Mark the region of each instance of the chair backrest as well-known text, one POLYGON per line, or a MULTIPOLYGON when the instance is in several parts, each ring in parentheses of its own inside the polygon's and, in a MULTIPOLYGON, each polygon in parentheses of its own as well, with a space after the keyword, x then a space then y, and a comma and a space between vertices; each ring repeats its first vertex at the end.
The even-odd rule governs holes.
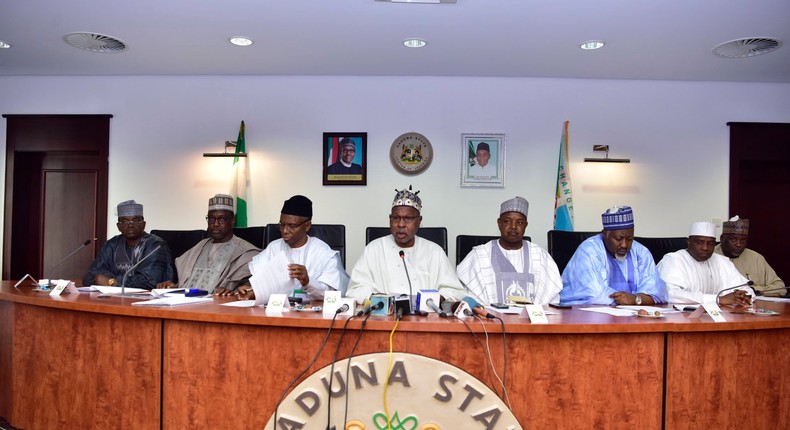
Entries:
MULTIPOLYGON (((346 266, 346 249, 345 226, 338 224, 312 224, 308 235, 319 239, 323 241, 333 249, 339 252, 344 269, 346 266)), ((267 224, 266 229, 266 247, 272 241, 281 238, 278 224, 267 224)))
MULTIPOLYGON (((444 227, 420 227, 416 235, 428 240, 429 240, 441 246, 446 255, 448 252, 448 248, 447 229, 444 227)), ((390 234, 391 232, 389 227, 366 227, 366 244, 370 243, 371 241, 390 234)))
POLYGON ((267 231, 266 227, 260 226, 255 226, 251 227, 243 227, 245 228, 235 227, 234 230, 234 234, 238 237, 247 241, 258 248, 263 249, 267 243, 268 243, 266 239, 267 231))
MULTIPOLYGON (((183 254, 194 246, 203 239, 208 238, 208 232, 205 230, 151 230, 150 233, 159 237, 164 240, 170 250, 174 265, 175 259, 183 254)), ((175 273, 176 278, 172 281, 177 282, 178 273, 175 273)))
POLYGON ((687 248, 688 241, 688 237, 658 237, 654 238, 642 237, 634 237, 635 240, 646 247, 651 253, 656 264, 658 264, 664 256, 665 254, 687 248))
POLYGON ((586 239, 601 232, 599 231, 575 231, 571 232, 556 230, 550 230, 547 234, 548 251, 557 265, 561 274, 565 267, 573 255, 579 245, 586 239))
MULTIPOLYGON (((458 235, 456 238, 456 266, 466 257, 473 247, 487 243, 495 239, 497 239, 501 236, 491 236, 469 235, 458 235)), ((524 235, 524 239, 531 242, 531 237, 524 235)))

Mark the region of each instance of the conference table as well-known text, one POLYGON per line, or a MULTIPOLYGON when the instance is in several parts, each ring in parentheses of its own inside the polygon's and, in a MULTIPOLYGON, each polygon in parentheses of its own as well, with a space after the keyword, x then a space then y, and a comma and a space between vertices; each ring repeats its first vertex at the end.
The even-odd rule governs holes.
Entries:
MULTIPOLYGON (((0 416, 21 429, 262 429, 268 423, 285 388, 310 363, 332 324, 327 343, 312 369, 330 365, 337 346, 342 359, 351 352, 355 336, 346 336, 338 347, 345 315, 333 320, 319 312, 287 312, 273 316, 260 307, 228 307, 219 304, 232 298, 181 307, 155 308, 132 306, 136 298, 100 298, 98 293, 75 293, 54 297, 5 280, 0 287, 0 416)), ((557 315, 548 315, 549 324, 533 324, 519 315, 502 315, 503 325, 495 320, 441 318, 437 315, 403 317, 391 339, 393 350, 432 358, 464 370, 480 381, 490 381, 482 342, 487 331, 492 361, 503 374, 503 341, 507 346, 507 390, 515 417, 523 428, 646 429, 725 428, 790 429, 790 381, 784 360, 790 356, 790 304, 757 300, 757 306, 780 313, 772 317, 724 312, 725 322, 714 322, 709 315, 689 319, 689 312, 665 314, 662 318, 623 317, 574 309, 555 310, 557 315)), ((354 355, 388 351, 395 320, 389 315, 368 318, 354 355)), ((358 333, 362 324, 359 317, 348 322, 348 333, 358 333)))

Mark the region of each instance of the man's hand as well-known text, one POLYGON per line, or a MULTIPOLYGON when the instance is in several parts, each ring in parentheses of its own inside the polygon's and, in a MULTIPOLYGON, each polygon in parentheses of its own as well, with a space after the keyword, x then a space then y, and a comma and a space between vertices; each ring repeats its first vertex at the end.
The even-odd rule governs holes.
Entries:
POLYGON ((747 307, 751 305, 751 298, 746 291, 742 290, 737 290, 719 298, 719 304, 724 305, 746 306, 747 307))
POLYGON ((238 287, 234 294, 237 296, 239 300, 243 300, 254 299, 255 297, 254 291, 250 285, 243 285, 238 287))
POLYGON ((217 296, 230 296, 235 294, 234 291, 230 290, 226 288, 218 288, 214 290, 214 295, 217 296))
POLYGON ((309 281, 308 271, 304 265, 293 264, 289 264, 288 267, 289 276, 291 279, 295 279, 299 280, 300 284, 304 286, 308 285, 309 281))
POLYGON ((97 274, 94 279, 94 283, 97 285, 106 286, 110 286, 109 281, 112 277, 105 275, 97 274))
POLYGON ((162 289, 177 288, 177 284, 171 281, 163 281, 165 282, 158 283, 156 286, 157 289, 162 289))
POLYGON ((632 294, 624 292, 615 292, 608 297, 613 298, 617 305, 635 305, 636 301, 635 300, 636 296, 632 294))

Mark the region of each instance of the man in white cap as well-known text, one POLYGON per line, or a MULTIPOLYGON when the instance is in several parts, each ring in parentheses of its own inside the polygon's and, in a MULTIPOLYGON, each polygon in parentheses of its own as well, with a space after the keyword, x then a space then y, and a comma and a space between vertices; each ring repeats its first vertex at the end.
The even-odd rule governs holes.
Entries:
POLYGON ((356 144, 350 137, 345 137, 339 141, 339 151, 338 158, 336 162, 328 166, 327 171, 327 175, 362 175, 362 165, 353 162, 356 156, 356 144))
POLYGON ((603 232, 586 239, 577 249, 562 274, 563 287, 559 300, 564 304, 606 304, 629 305, 649 305, 666 303, 667 295, 666 286, 659 276, 653 257, 648 249, 634 240, 634 220, 632 208, 628 206, 615 206, 602 213, 603 232))
POLYGON ((556 264, 544 248, 523 239, 528 222, 529 201, 519 196, 501 203, 497 224, 500 232, 500 238, 474 247, 457 268, 458 277, 475 299, 482 304, 505 303, 508 296, 517 296, 524 297, 536 304, 558 303, 562 284, 562 280, 556 264))
POLYGON ((253 285, 267 297, 260 297, 267 303, 269 295, 278 293, 291 294, 296 289, 301 289, 310 300, 322 301, 326 290, 337 290, 345 293, 349 278, 343 266, 339 253, 319 239, 308 235, 311 228, 313 212, 311 200, 301 195, 295 195, 284 202, 279 221, 280 238, 273 241, 259 254, 255 256, 249 266, 251 274, 250 285, 244 285, 238 289, 240 299, 254 298, 253 285), (260 274, 271 260, 282 253, 290 264, 281 268, 283 272, 287 271, 290 282, 279 287, 258 281, 260 274))
POLYGON ((89 268, 82 281, 84 286, 97 285, 108 286, 123 285, 127 287, 150 289, 154 288, 158 283, 174 279, 175 273, 170 252, 164 240, 154 235, 145 232, 145 222, 143 214, 143 205, 132 200, 122 202, 117 205, 117 211, 118 221, 116 225, 121 234, 115 236, 104 243, 98 255, 89 268), (134 270, 129 271, 134 265, 140 263, 134 270))
POLYGON ((260 250, 248 242, 233 235, 233 229, 235 222, 234 199, 230 195, 218 194, 209 200, 207 217, 208 231, 210 237, 201 241, 175 260, 179 282, 178 286, 172 282, 161 283, 157 288, 173 288, 177 286, 181 288, 206 290, 210 293, 221 294, 227 291, 233 291, 242 283, 246 283, 250 275, 248 264, 260 250))
POLYGON ((405 295, 414 294, 423 289, 437 289, 444 298, 452 300, 460 300, 466 295, 447 256, 439 245, 416 235, 421 223, 421 199, 410 188, 397 191, 390 210, 389 221, 391 234, 372 241, 365 247, 361 256, 352 269, 347 295, 354 298, 361 304, 373 294, 405 295))
POLYGON ((749 226, 749 219, 740 219, 738 215, 723 223, 720 239, 721 243, 714 248, 714 252, 729 258, 739 272, 748 279, 754 282, 753 288, 757 294, 767 291, 764 295, 769 296, 782 296, 786 294, 785 284, 767 262, 762 255, 746 247, 748 242, 749 226))
POLYGON ((716 303, 719 293, 723 290, 738 286, 742 287, 718 298, 718 303, 726 305, 742 305, 747 306, 751 304, 751 289, 744 285, 749 281, 740 274, 729 259, 721 255, 714 253, 715 241, 715 225, 709 222, 696 222, 691 225, 688 240, 688 249, 666 254, 658 265, 659 273, 667 286, 670 303, 716 303))

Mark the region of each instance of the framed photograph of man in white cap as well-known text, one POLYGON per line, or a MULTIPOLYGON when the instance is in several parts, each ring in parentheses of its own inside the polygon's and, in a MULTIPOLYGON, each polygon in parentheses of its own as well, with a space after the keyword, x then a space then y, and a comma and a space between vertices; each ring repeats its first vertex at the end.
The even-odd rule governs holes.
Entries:
POLYGON ((505 134, 489 133, 463 133, 462 137, 461 160, 461 187, 488 187, 503 188, 505 184, 505 134))
POLYGON ((323 137, 323 156, 322 160, 323 170, 323 185, 366 185, 367 173, 367 165, 366 161, 367 151, 367 132, 324 132, 323 137))

